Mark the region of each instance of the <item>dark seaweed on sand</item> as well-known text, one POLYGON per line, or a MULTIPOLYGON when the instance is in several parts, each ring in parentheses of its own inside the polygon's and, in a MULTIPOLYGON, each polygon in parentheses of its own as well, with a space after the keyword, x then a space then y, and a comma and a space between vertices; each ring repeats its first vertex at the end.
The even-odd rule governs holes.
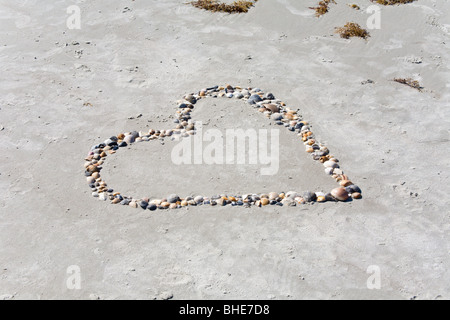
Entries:
POLYGON ((216 0, 198 0, 190 2, 191 5, 198 8, 214 12, 238 13, 245 13, 249 11, 249 9, 259 0, 247 1, 239 0, 234 2, 231 4, 222 3, 216 0))

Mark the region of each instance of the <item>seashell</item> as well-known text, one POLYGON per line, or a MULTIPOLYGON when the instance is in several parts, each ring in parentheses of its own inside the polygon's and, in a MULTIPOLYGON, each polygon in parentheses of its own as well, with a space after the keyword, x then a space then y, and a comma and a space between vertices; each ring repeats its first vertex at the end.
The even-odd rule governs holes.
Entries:
POLYGON ((204 200, 205 199, 201 196, 198 196, 194 198, 194 202, 198 204, 203 202, 204 200))
POLYGON ((178 208, 178 204, 174 203, 173 203, 169 205, 169 209, 177 209, 178 208))
POLYGON ((188 206, 188 202, 186 200, 182 200, 184 201, 181 201, 180 205, 183 207, 184 207, 188 206))
POLYGON ((317 198, 315 193, 308 191, 306 192, 304 192, 303 197, 306 202, 312 202, 316 200, 316 198, 317 198))
POLYGON ((325 196, 320 196, 318 197, 317 198, 317 202, 318 202, 322 203, 327 201, 325 196))
POLYGON ((166 202, 162 202, 160 206, 163 208, 169 208, 170 207, 170 203, 166 202))
POLYGON ((91 165, 86 168, 89 173, 99 172, 97 171, 99 171, 98 167, 94 165, 91 165))
POLYGON ((285 116, 285 118, 292 121, 293 119, 294 121, 295 116, 291 113, 287 113, 285 116))
POLYGON ((331 175, 333 174, 335 169, 333 168, 326 168, 325 170, 326 174, 331 175))
POLYGON ((273 113, 278 113, 280 111, 278 106, 274 104, 263 104, 263 105, 265 108, 273 113))
POLYGON ((277 121, 278 121, 283 119, 283 115, 279 113, 274 113, 271 115, 271 119, 277 121))
POLYGON ((341 180, 339 184, 343 187, 347 187, 351 185, 353 185, 353 183, 351 181, 347 180, 341 180))
POLYGON ((179 196, 175 194, 172 194, 168 196, 167 201, 167 202, 171 203, 175 203, 180 200, 179 196))
POLYGON ((360 199, 362 198, 362 194, 357 192, 353 193, 352 194, 352 198, 355 199, 360 199))
POLYGON ((135 138, 134 136, 130 134, 131 135, 127 135, 123 140, 123 142, 128 143, 126 144, 130 144, 134 142, 135 142, 135 138))
POLYGON ((138 205, 136 201, 131 201, 129 204, 129 206, 133 208, 137 208, 138 206, 138 205))
POLYGON ((143 209, 145 210, 148 206, 148 202, 144 200, 143 200, 139 202, 139 206, 143 209))
POLYGON ((296 197, 294 200, 299 204, 304 204, 307 202, 303 199, 305 198, 300 197, 296 197))
POLYGON ((315 193, 317 198, 320 197, 325 197, 325 193, 321 192, 317 192, 315 193))
POLYGON ((300 196, 297 192, 293 191, 290 191, 286 193, 285 197, 294 199, 298 197, 300 197, 300 196))
POLYGON ((269 205, 270 202, 269 199, 265 198, 262 198, 260 201, 262 206, 266 206, 269 205))
POLYGON ((360 188, 358 186, 354 185, 351 185, 347 187, 352 191, 349 193, 361 193, 362 195, 362 192, 360 188))
POLYGON ((274 200, 278 198, 279 194, 276 192, 272 192, 270 193, 269 194, 269 200, 274 200))
POLYGON ((219 199, 215 202, 220 206, 225 206, 227 204, 226 199, 222 198, 219 199))
POLYGON ((339 188, 334 189, 331 191, 331 195, 336 199, 340 201, 345 201, 349 199, 349 195, 347 191, 343 187, 339 187, 339 188))
POLYGON ((119 198, 114 198, 111 203, 114 204, 120 203, 122 200, 119 198))
POLYGON ((330 160, 325 162, 324 163, 323 165, 327 168, 331 168, 336 169, 334 168, 339 168, 339 165, 335 162, 330 160))

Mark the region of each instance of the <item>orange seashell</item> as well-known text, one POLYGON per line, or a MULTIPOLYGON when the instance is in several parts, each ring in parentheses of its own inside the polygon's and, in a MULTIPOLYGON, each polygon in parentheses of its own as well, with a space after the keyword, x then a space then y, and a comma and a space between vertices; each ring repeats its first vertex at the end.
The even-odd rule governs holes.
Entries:
POLYGON ((352 196, 353 199, 361 199, 362 197, 361 193, 353 193, 352 196))
POLYGON ((161 206, 164 208, 168 208, 170 205, 171 204, 167 202, 163 202, 162 204, 161 202, 161 206))
POLYGON ((264 206, 266 206, 271 202, 266 198, 262 198, 261 200, 261 204, 264 206))

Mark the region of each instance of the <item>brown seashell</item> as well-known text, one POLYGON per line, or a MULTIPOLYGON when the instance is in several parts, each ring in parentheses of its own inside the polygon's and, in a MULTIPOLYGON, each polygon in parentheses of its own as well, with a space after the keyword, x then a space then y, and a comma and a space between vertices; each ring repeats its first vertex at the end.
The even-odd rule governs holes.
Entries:
POLYGON ((122 133, 120 134, 118 134, 117 137, 119 140, 123 140, 125 137, 126 136, 122 133))
POLYGON ((349 199, 349 195, 347 191, 343 187, 339 187, 339 188, 334 189, 331 191, 331 195, 336 199, 340 201, 345 201, 349 199))
POLYGON ((171 209, 175 209, 179 206, 175 203, 171 203, 173 204, 170 204, 169 208, 171 209))
POLYGON ((113 204, 117 204, 118 203, 122 201, 118 198, 114 198, 111 203, 113 204))
POLYGON ((93 178, 96 179, 100 178, 100 174, 98 172, 94 172, 92 175, 93 178))
POLYGON ((267 198, 262 198, 261 201, 261 205, 263 206, 267 206, 270 202, 267 198))
POLYGON ((294 120, 294 115, 290 113, 287 113, 285 116, 286 119, 290 120, 294 120))
POLYGON ((360 193, 353 193, 352 196, 353 199, 361 199, 362 198, 362 194, 360 193))
POLYGON ((343 187, 347 187, 353 184, 351 181, 347 180, 342 180, 341 182, 340 180, 340 185, 343 187))
POLYGON ((273 104, 264 104, 263 106, 268 110, 272 112, 273 113, 275 113, 279 112, 279 107, 277 105, 273 104))
POLYGON ((91 173, 97 172, 99 171, 97 166, 93 165, 89 165, 87 168, 87 171, 91 173))
POLYGON ((321 196, 317 197, 317 202, 322 202, 320 203, 326 202, 326 197, 324 196, 321 196))
POLYGON ((185 200, 181 201, 181 204, 179 204, 183 207, 184 207, 188 206, 188 202, 185 200))

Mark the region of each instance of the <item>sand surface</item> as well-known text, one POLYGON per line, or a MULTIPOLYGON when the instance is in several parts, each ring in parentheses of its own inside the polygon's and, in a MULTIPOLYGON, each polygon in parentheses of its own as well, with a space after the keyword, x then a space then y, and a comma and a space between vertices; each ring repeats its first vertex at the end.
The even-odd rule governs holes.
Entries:
MULTIPOLYGON (((362 10, 356 11, 340 1, 318 20, 309 8, 318 1, 262 0, 245 15, 212 14, 192 7, 179 0, 122 1, 14 1, 0 0, 0 299, 161 299, 349 299, 425 299, 450 298, 449 254, 450 134, 450 38, 450 0, 422 0, 400 7, 381 7, 382 29, 370 31, 371 38, 344 40, 334 34, 334 28, 353 20, 365 26, 369 1, 355 0, 362 10), (177 100, 186 94, 205 87, 227 83, 261 88, 301 110, 304 117, 312 123, 317 136, 340 159, 346 172, 363 190, 365 199, 349 203, 244 209, 202 207, 152 213, 101 202, 92 197, 84 177, 83 160, 91 146, 121 132, 146 128, 171 129, 177 100), (74 3, 81 8, 81 30, 68 30, 66 8, 74 3), (71 291, 66 284, 70 265, 81 269, 81 289, 71 291), (382 288, 373 291, 367 288, 369 266, 379 266, 382 288), (391 81, 394 77, 414 77, 426 88, 421 92, 391 81)), ((103 173, 109 184, 137 196, 153 195, 164 196, 169 192, 201 194, 304 190, 336 185, 290 136, 282 130, 282 157, 278 176, 258 177, 259 166, 206 166, 174 167, 169 158, 172 141, 138 144, 110 159, 103 173)), ((224 128, 237 127, 271 128, 268 121, 243 102, 202 100, 193 118, 224 128)))

